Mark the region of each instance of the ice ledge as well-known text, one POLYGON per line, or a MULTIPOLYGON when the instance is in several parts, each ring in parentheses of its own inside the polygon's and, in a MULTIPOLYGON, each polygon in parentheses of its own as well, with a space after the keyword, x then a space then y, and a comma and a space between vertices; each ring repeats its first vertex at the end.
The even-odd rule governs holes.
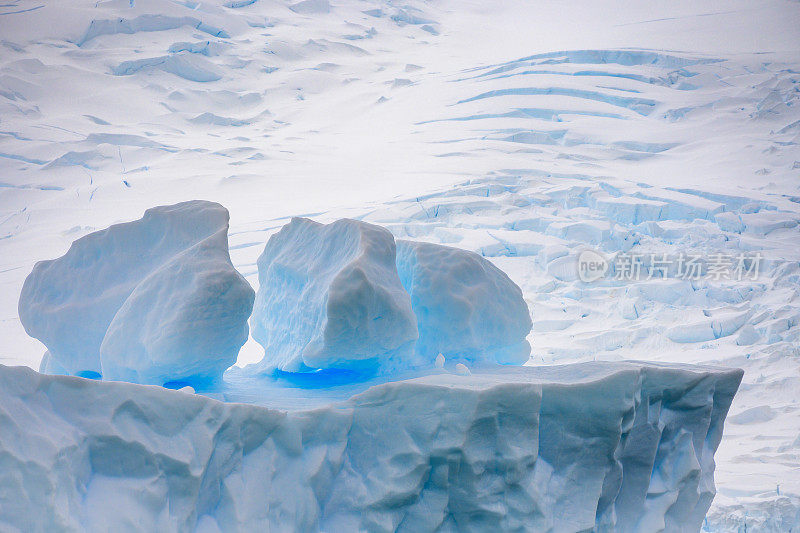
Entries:
POLYGON ((739 369, 626 362, 544 367, 519 367, 477 372, 470 376, 439 374, 374 386, 344 401, 312 409, 286 410, 217 401, 206 397, 156 387, 40 374, 25 367, 0 367, 0 530, 307 531, 556 530, 679 531, 698 530, 714 495, 713 456, 721 438, 724 419, 743 374, 739 369))

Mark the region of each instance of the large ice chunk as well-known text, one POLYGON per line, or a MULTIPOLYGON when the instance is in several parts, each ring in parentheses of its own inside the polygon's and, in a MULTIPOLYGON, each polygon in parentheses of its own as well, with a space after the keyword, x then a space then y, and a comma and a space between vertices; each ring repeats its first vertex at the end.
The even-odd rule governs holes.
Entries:
POLYGON ((179 254, 155 271, 136 287, 112 320, 101 346, 100 353, 103 378, 108 379, 161 385, 169 381, 180 381, 197 386, 220 377, 226 368, 234 364, 239 351, 250 335, 247 322, 252 310, 255 292, 233 267, 228 256, 226 227, 179 254))
POLYGON ((417 335, 416 320, 412 312, 410 298, 401 285, 395 265, 396 249, 393 236, 386 230, 377 226, 353 220, 344 219, 325 225, 303 218, 294 218, 269 240, 258 262, 260 284, 251 321, 253 336, 266 350, 259 368, 264 371, 275 369, 290 372, 303 372, 320 369, 342 369, 352 371, 384 370, 406 364, 417 335))
POLYGON ((500 367, 466 376, 441 374, 377 385, 357 395, 290 409, 220 402, 202 396, 152 387, 38 374, 28 368, 0 368, 0 530, 19 531, 562 531, 699 531, 714 494, 714 454, 722 436, 724 420, 743 373, 738 369, 622 362, 543 367, 500 367))
POLYGON ((486 259, 470 251, 429 243, 397 240, 397 264, 401 282, 410 295, 419 330, 416 350, 424 360, 432 363, 440 352, 447 358, 474 363, 487 363, 521 364, 529 359, 530 347, 525 339, 532 326, 530 314, 520 288, 503 272, 486 259))
POLYGON ((234 269, 229 258, 227 241, 228 211, 218 204, 201 200, 148 209, 141 220, 115 225, 74 241, 67 254, 57 259, 39 262, 25 281, 19 301, 20 318, 27 332, 48 346, 46 368, 77 375, 97 375, 102 372, 106 378, 161 384, 168 381, 192 381, 214 379, 233 363, 248 334, 247 319, 251 310, 254 294, 248 283, 234 269))

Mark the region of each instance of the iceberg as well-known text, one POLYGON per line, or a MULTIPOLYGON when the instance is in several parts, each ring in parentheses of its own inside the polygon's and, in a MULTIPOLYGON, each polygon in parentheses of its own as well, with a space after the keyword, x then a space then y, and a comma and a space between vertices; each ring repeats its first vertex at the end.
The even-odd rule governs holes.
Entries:
POLYGON ((739 369, 639 362, 597 362, 555 366, 515 366, 528 361, 531 316, 519 286, 486 259, 458 248, 395 239, 387 229, 347 218, 326 225, 297 217, 271 237, 258 261, 260 286, 257 295, 231 264, 227 242, 228 212, 221 206, 206 201, 149 209, 141 220, 112 227, 77 240, 63 258, 38 263, 25 283, 19 306, 25 329, 48 345, 39 373, 25 367, 0 368, 0 530, 311 531, 698 531, 714 497, 714 455, 722 436, 724 420, 744 373, 739 369), (263 360, 253 367, 229 369, 248 336, 249 316, 254 338, 266 348, 263 360))
POLYGON ((228 210, 218 204, 201 200, 148 209, 141 220, 114 225, 76 240, 65 255, 57 259, 37 263, 23 286, 19 302, 20 319, 27 332, 44 343, 49 350, 40 368, 57 373, 161 385, 172 381, 198 385, 220 378, 225 369, 235 363, 240 348, 248 338, 247 320, 253 307, 254 291, 233 266, 227 251, 228 210))
POLYGON ((425 376, 343 390, 338 397, 305 391, 309 401, 252 405, 219 401, 205 396, 151 386, 40 374, 25 367, 0 367, 0 530, 300 531, 698 531, 714 495, 714 454, 722 435, 724 420, 743 373, 739 369, 630 362, 594 363, 561 366, 476 368, 467 376, 439 370, 425 376))
POLYGON ((397 264, 401 282, 410 295, 419 331, 416 350, 425 361, 433 362, 440 353, 449 359, 471 363, 488 363, 521 364, 529 360, 530 346, 525 339, 532 327, 531 317, 521 290, 506 274, 480 255, 466 250, 429 243, 397 240, 397 264))
POLYGON ((219 379, 225 370, 235 363, 240 349, 249 336, 248 321, 254 301, 254 291, 231 264, 227 248, 227 231, 220 231, 181 253, 154 272, 137 286, 111 321, 100 348, 101 365, 104 379, 161 385, 171 381, 195 386, 219 379))
POLYGON ((258 260, 259 288, 251 321, 253 338, 265 348, 265 355, 258 367, 260 371, 309 372, 324 370, 371 372, 409 365, 412 346, 418 335, 410 298, 401 285, 395 264, 396 248, 392 233, 378 226, 347 219, 324 225, 305 218, 294 218, 270 239, 258 260))
POLYGON ((260 285, 251 322, 254 338, 265 348, 265 357, 259 365, 260 371, 309 372, 344 370, 386 374, 435 365, 439 354, 456 364, 521 364, 528 360, 530 347, 525 338, 532 328, 531 318, 521 290, 507 275, 484 258, 472 252, 436 244, 397 240, 384 228, 346 218, 327 225, 296 217, 270 239, 258 261, 260 285))

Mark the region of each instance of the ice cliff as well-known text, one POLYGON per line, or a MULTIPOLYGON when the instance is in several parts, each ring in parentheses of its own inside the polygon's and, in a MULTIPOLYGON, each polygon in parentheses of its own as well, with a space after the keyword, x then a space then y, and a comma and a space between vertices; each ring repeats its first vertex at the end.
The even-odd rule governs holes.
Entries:
POLYGON ((589 363, 548 367, 502 367, 464 377, 445 373, 376 385, 342 401, 322 402, 312 408, 284 409, 221 402, 201 396, 155 387, 39 374, 25 367, 0 367, 0 529, 11 531, 364 531, 698 531, 714 494, 714 453, 722 435, 723 422, 742 375, 741 371, 708 367, 627 363, 589 363))

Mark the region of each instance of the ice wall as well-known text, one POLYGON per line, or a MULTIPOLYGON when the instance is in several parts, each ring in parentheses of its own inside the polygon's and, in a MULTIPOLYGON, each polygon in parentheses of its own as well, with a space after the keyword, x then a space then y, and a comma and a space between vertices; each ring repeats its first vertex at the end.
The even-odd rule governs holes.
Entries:
POLYGON ((735 369, 638 363, 589 363, 555 367, 499 367, 494 371, 461 376, 444 373, 374 386, 348 399, 307 409, 286 410, 221 402, 197 395, 145 386, 39 374, 24 367, 0 367, 0 530, 314 531, 485 531, 489 530, 564 531, 697 531, 714 494, 713 456, 722 435, 723 422, 743 373, 735 369))

